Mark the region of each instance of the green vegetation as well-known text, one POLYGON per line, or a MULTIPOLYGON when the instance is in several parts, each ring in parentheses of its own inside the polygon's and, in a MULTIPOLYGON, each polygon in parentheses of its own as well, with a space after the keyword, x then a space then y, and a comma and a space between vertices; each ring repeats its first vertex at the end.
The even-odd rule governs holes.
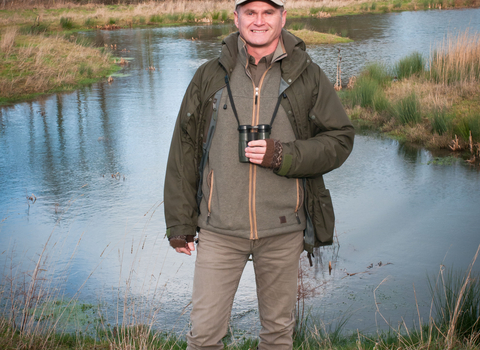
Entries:
POLYGON ((73 22, 70 17, 61 17, 60 20, 60 24, 62 28, 68 30, 73 28, 74 27, 73 22))
POLYGON ((408 78, 414 75, 418 75, 424 72, 425 66, 425 61, 422 55, 417 52, 415 52, 410 55, 400 60, 394 67, 394 75, 399 79, 403 79, 408 78))
POLYGON ((419 144, 429 148, 444 148, 455 151, 468 150, 467 157, 480 156, 480 84, 480 34, 471 34, 467 31, 456 35, 450 35, 445 42, 435 47, 428 61, 418 53, 414 53, 400 60, 390 68, 377 64, 369 64, 358 77, 352 89, 340 92, 340 96, 353 120, 358 120, 364 125, 369 125, 400 139, 419 144))
MULTIPOLYGON (((127 28, 147 25, 168 26, 189 23, 206 23, 233 22, 233 9, 230 2, 220 2, 212 0, 200 1, 132 1, 126 2, 122 0, 116 5, 104 5, 98 0, 94 6, 82 6, 80 0, 60 5, 53 0, 35 0, 35 7, 29 7, 25 1, 19 2, 11 0, 6 0, 6 6, 0 12, 0 29, 9 26, 29 27, 42 26, 51 31, 79 30, 101 28, 108 26, 115 26, 107 29, 127 28), (158 16, 155 21, 146 22, 151 16, 158 16)), ((356 3, 334 1, 327 6, 312 7, 310 2, 304 2, 293 0, 288 3, 289 19, 313 16, 320 17, 340 16, 360 14, 365 12, 374 13, 383 13, 393 11, 413 11, 421 9, 476 7, 480 6, 480 0, 427 0, 411 1, 393 0, 371 1, 356 3)))

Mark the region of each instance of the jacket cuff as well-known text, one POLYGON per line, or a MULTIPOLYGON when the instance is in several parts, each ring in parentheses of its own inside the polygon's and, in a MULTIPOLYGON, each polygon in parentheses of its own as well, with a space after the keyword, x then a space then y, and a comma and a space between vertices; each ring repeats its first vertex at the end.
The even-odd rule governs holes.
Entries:
POLYGON ((196 228, 195 226, 183 225, 176 225, 178 226, 174 226, 167 228, 166 235, 167 236, 169 240, 175 237, 180 236, 190 236, 194 237, 196 234, 196 228))
POLYGON ((170 246, 173 248, 182 248, 184 247, 189 243, 194 241, 194 237, 193 235, 189 235, 185 236, 186 235, 182 235, 180 236, 176 236, 169 239, 170 246))
POLYGON ((274 172, 278 175, 282 176, 286 176, 291 168, 293 159, 292 155, 288 152, 289 149, 285 143, 282 143, 282 156, 281 163, 278 169, 275 169, 274 172))

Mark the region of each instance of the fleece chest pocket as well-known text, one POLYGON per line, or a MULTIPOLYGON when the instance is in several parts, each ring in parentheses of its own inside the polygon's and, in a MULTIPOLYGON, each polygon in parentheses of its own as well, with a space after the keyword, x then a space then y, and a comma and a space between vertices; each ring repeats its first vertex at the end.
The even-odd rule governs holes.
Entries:
POLYGON ((314 214, 313 223, 315 227, 315 233, 318 240, 323 243, 327 243, 333 241, 335 218, 332 201, 329 190, 325 189, 320 192, 318 197, 314 200, 314 214))

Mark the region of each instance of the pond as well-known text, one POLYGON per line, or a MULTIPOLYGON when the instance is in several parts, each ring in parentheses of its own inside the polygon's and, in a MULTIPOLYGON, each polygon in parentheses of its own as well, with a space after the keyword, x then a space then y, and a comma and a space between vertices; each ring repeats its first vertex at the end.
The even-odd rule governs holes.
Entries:
MULTIPOLYGON (((0 109, 0 251, 4 264, 2 286, 14 276, 18 282, 30 275, 37 261, 42 260, 41 278, 58 296, 75 297, 84 303, 99 305, 105 318, 112 323, 122 318, 139 323, 153 322, 156 328, 181 333, 187 330, 194 258, 176 254, 167 244, 163 212, 163 185, 166 161, 175 119, 185 90, 197 67, 217 55, 220 49, 219 36, 234 30, 228 25, 88 32, 79 34, 89 37, 100 46, 115 45, 114 54, 127 58, 130 62, 111 84, 103 82, 70 93, 47 96, 34 101, 0 109)), ((359 129, 352 155, 341 168, 324 176, 334 201, 338 244, 322 249, 315 259, 315 267, 304 267, 304 283, 310 292, 305 304, 310 313, 327 324, 348 319, 345 329, 367 331, 388 328, 382 316, 394 327, 403 320, 410 326, 418 321, 416 301, 422 318, 428 320, 430 308, 427 275, 435 278, 442 266, 466 270, 480 242, 480 170, 454 158, 436 163, 432 153, 359 129), (332 274, 327 271, 329 260, 333 266, 332 274)), ((341 51, 344 78, 356 74, 369 61, 393 62, 414 51, 428 53, 432 44, 452 31, 480 31, 480 9, 427 11, 308 20, 308 26, 323 30, 347 31, 354 43, 308 47, 309 53, 334 80, 339 47, 341 51)), ((248 262, 234 303, 232 326, 241 333, 254 334, 258 331, 256 299, 252 265, 248 262)))

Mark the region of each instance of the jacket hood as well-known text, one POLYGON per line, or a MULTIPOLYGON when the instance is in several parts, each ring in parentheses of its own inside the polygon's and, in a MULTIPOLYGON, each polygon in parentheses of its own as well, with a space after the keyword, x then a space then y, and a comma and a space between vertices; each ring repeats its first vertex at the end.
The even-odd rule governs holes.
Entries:
MULTIPOLYGON (((303 40, 297 37, 286 30, 282 28, 282 36, 287 56, 281 60, 281 66, 282 78, 289 84, 295 80, 307 67, 311 63, 311 59, 306 52, 306 46, 303 40)), ((238 40, 239 32, 235 32, 226 37, 222 42, 222 47, 219 62, 226 70, 229 76, 235 67, 238 51, 238 40)))

